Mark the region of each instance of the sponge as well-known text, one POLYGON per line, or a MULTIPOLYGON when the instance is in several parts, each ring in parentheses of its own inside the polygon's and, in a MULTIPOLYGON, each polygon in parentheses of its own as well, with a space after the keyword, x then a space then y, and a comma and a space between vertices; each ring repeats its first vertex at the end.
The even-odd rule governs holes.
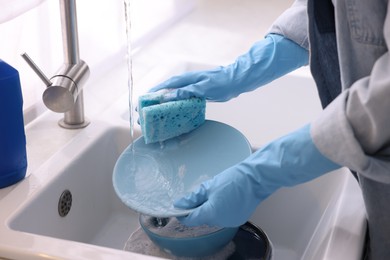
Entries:
POLYGON ((171 138, 187 133, 197 128, 205 122, 205 113, 206 101, 202 98, 191 98, 182 100, 163 102, 161 94, 156 92, 154 93, 149 93, 139 97, 138 103, 139 120, 144 138, 146 144, 164 141, 171 138))

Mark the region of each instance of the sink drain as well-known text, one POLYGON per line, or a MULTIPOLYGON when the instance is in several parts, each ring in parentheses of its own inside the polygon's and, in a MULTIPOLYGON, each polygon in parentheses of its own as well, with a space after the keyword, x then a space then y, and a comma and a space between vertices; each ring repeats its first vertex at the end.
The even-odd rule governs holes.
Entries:
POLYGON ((72 204, 72 195, 70 191, 68 190, 64 190, 59 199, 58 206, 58 212, 61 217, 65 217, 69 212, 71 208, 72 204))

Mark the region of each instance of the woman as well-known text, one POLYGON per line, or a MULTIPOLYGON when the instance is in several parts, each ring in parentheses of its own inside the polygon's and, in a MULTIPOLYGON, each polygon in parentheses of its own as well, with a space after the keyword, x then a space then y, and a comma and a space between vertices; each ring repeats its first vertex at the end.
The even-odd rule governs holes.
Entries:
POLYGON ((362 190, 367 213, 369 238, 368 253, 370 259, 387 259, 390 255, 390 174, 390 59, 388 47, 390 39, 390 22, 388 1, 374 0, 366 1, 360 0, 296 0, 294 4, 275 21, 266 37, 253 45, 249 52, 239 57, 233 64, 207 71, 191 72, 172 78, 150 90, 171 89, 165 97, 168 100, 184 99, 193 96, 203 97, 211 101, 226 101, 243 93, 257 88, 293 70, 310 63, 311 71, 316 83, 324 110, 319 117, 310 124, 261 148, 242 162, 222 172, 212 179, 203 183, 198 190, 175 202, 175 207, 186 208, 199 207, 186 217, 180 219, 185 225, 195 225, 206 224, 226 227, 240 225, 247 221, 258 205, 271 194, 281 187, 296 185, 311 180, 345 165, 356 173, 362 190))

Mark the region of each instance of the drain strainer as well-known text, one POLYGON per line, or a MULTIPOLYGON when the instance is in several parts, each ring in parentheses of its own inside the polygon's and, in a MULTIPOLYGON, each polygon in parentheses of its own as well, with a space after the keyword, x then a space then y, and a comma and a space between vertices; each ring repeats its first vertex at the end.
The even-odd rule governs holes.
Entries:
POLYGON ((61 217, 65 217, 69 212, 71 208, 72 204, 72 195, 70 191, 68 190, 64 190, 59 199, 58 206, 58 212, 61 217))

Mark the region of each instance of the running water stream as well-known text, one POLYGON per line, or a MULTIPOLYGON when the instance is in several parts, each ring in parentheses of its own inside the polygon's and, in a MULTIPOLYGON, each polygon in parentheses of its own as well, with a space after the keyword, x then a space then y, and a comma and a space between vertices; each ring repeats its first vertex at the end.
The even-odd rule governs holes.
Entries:
MULTIPOLYGON (((134 120, 133 89, 133 85, 132 56, 132 49, 131 26, 131 9, 130 0, 124 0, 125 20, 126 27, 127 47, 127 58, 128 76, 128 80, 129 104, 129 117, 130 127, 131 147, 132 157, 131 161, 133 162, 131 168, 132 172, 137 170, 136 159, 136 152, 133 145, 134 139, 134 120)), ((162 219, 156 218, 157 222, 162 226, 162 219)), ((138 158, 139 157, 144 155, 137 154, 138 158)))
MULTIPOLYGON (((131 30, 131 11, 130 0, 124 0, 126 30, 127 42, 127 59, 128 75, 129 107, 129 113, 131 145, 131 165, 129 174, 141 173, 141 178, 144 179, 142 174, 149 174, 149 175, 161 170, 155 162, 154 164, 147 154, 141 154, 134 150, 134 109, 133 84, 131 30), (148 163, 144 164, 146 160, 148 163), (144 167, 146 164, 148 167, 144 167)), ((179 223, 177 219, 175 219, 152 217, 154 230, 168 236, 181 236, 188 237, 199 235, 199 232, 205 231, 210 232, 215 230, 208 227, 205 227, 188 228, 179 223)), ((153 243, 148 244, 148 239, 140 227, 138 231, 134 232, 126 243, 124 249, 129 251, 152 255, 154 255, 149 253, 156 251, 153 243), (150 245, 146 247, 146 249, 144 245, 150 245), (141 247, 142 251, 138 251, 141 247)), ((222 260, 234 252, 235 247, 233 243, 229 243, 225 250, 221 250, 223 254, 222 260)), ((220 253, 215 254, 217 255, 211 257, 210 259, 222 259, 220 253)), ((168 256, 166 255, 160 255, 165 251, 157 250, 159 256, 168 256)), ((165 149, 163 144, 161 141, 160 145, 161 149, 165 149)), ((154 190, 149 191, 154 193, 154 190)), ((167 254, 171 257, 173 255, 167 254)))
POLYGON ((129 118, 130 126, 131 144, 133 155, 134 153, 133 143, 134 141, 134 123, 133 90, 133 83, 132 62, 132 55, 131 22, 131 11, 130 0, 124 0, 125 20, 126 27, 127 45, 127 58, 128 76, 128 80, 129 102, 129 118))

